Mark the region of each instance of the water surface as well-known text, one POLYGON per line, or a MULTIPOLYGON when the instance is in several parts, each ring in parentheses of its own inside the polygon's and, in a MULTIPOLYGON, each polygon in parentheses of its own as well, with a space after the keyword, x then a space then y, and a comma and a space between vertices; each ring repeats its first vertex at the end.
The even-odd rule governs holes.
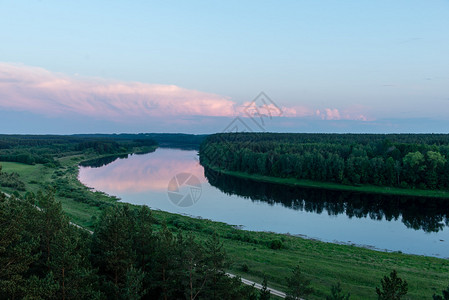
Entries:
MULTIPOLYGON (((118 197, 124 202, 140 205, 146 205, 150 208, 214 220, 242 226, 244 229, 301 235, 325 241, 361 245, 378 249, 430 256, 449 257, 449 234, 448 225, 449 207, 446 200, 376 195, 348 192, 330 191, 319 189, 309 189, 257 182, 218 174, 210 170, 206 170, 198 163, 196 151, 187 151, 175 149, 159 148, 154 152, 142 155, 131 155, 126 158, 111 159, 80 167, 79 177, 81 182, 90 187, 118 197), (191 207, 181 207, 174 204, 169 198, 167 190, 170 181, 177 175, 182 173, 192 174, 199 180, 200 190, 194 194, 199 197, 191 207)), ((178 191, 181 195, 189 193, 190 189, 184 186, 178 191)))

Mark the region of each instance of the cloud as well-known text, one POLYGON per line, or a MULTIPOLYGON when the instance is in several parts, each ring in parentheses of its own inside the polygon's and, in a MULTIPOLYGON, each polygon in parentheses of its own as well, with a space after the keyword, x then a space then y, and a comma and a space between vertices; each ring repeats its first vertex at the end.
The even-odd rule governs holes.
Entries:
POLYGON ((25 66, 20 64, 0 63, 0 107, 49 115, 78 114, 108 119, 120 120, 130 118, 142 118, 154 116, 231 116, 235 115, 236 103, 225 97, 219 95, 186 89, 173 85, 160 85, 135 82, 121 82, 96 78, 84 79, 51 72, 41 68, 25 66))
POLYGON ((322 110, 317 109, 315 112, 315 115, 323 120, 351 120, 364 121, 373 120, 364 114, 360 112, 363 110, 356 106, 352 106, 354 107, 347 108, 341 111, 339 109, 335 108, 326 108, 322 110))
POLYGON ((252 103, 248 102, 240 105, 228 97, 200 91, 187 89, 172 85, 151 84, 136 82, 125 82, 95 78, 87 78, 77 75, 71 76, 21 64, 5 63, 0 62, 0 109, 29 112, 42 115, 63 117, 77 115, 99 120, 107 120, 117 122, 125 121, 129 123, 151 120, 159 118, 174 120, 173 116, 184 117, 223 117, 248 116, 247 106, 255 105, 252 113, 256 112, 264 116, 274 117, 309 118, 316 118, 326 120, 368 120, 360 107, 353 107, 349 109, 342 110, 335 108, 318 109, 304 105, 282 106, 278 103, 252 103))

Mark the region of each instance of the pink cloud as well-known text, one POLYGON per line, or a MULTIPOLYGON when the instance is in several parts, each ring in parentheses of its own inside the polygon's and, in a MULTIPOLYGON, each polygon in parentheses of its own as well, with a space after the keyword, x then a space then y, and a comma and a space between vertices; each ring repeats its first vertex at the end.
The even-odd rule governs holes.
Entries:
MULTIPOLYGON (((221 117, 247 116, 245 109, 252 103, 249 102, 239 105, 228 97, 210 93, 187 89, 172 85, 151 84, 136 82, 124 82, 94 78, 83 78, 79 76, 71 76, 46 70, 42 68, 16 64, 0 62, 0 108, 23 111, 53 116, 80 115, 117 121, 130 121, 145 120, 149 117, 194 116, 221 117)), ((335 108, 318 109, 304 105, 282 106, 277 101, 276 105, 269 103, 256 103, 256 107, 263 115, 275 117, 313 117, 325 120, 369 120, 363 112, 364 108, 355 106, 343 110, 335 108)))
POLYGON ((235 116, 235 103, 227 98, 219 95, 186 89, 173 85, 159 85, 134 82, 120 82, 95 78, 87 79, 81 79, 57 73, 53 73, 41 68, 25 66, 18 64, 0 63, 0 107, 18 110, 23 110, 50 115, 55 115, 75 113, 109 119, 120 119, 129 117, 142 118, 150 116, 172 116, 176 115, 195 116, 235 116))

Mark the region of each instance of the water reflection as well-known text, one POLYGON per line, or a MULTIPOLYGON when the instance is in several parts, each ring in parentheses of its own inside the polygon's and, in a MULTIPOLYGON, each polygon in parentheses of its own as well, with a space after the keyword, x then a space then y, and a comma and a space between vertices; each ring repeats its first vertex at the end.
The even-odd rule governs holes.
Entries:
POLYGON ((111 157, 104 159, 87 162, 84 163, 80 169, 79 177, 81 181, 86 183, 97 190, 106 191, 111 194, 132 193, 138 193, 146 191, 166 191, 168 183, 174 176, 180 173, 190 173, 196 176, 202 183, 207 181, 204 176, 203 168, 198 162, 193 159, 191 151, 179 151, 174 150, 170 151, 157 151, 150 154, 151 159, 145 159, 145 156, 140 158, 136 155, 132 155, 123 157, 111 157))
POLYGON ((80 163, 80 166, 84 167, 99 168, 103 166, 107 165, 117 160, 118 159, 124 159, 129 157, 128 153, 123 155, 113 155, 95 159, 84 161, 80 163))
POLYGON ((442 199, 411 197, 379 195, 353 192, 347 192, 295 187, 243 179, 230 176, 205 168, 205 175, 211 185, 216 187, 228 195, 237 195, 255 201, 261 201, 273 205, 279 203, 291 209, 321 214, 326 211, 328 215, 335 215, 344 214, 350 218, 369 218, 375 220, 401 220, 409 228, 426 232, 438 232, 449 225, 449 209, 448 200, 442 199))

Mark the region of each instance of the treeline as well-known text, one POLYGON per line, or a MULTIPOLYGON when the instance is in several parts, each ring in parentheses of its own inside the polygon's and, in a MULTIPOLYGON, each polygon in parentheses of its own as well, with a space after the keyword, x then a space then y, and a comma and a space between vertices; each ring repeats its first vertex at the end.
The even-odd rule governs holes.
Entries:
POLYGON ((139 209, 133 209, 125 205, 119 205, 104 211, 93 234, 70 224, 59 203, 55 201, 52 193, 35 195, 29 194, 26 200, 19 200, 13 197, 7 198, 0 193, 0 286, 0 299, 200 299, 258 299, 257 294, 252 287, 242 285, 239 278, 231 278, 226 275, 224 270, 227 264, 227 258, 221 242, 216 234, 204 241, 198 241, 192 235, 174 234, 164 225, 156 222, 148 208, 144 206, 139 209))
POLYGON ((128 135, 124 137, 117 138, 116 135, 105 135, 101 137, 67 136, 11 135, 0 135, 0 161, 18 162, 31 165, 34 164, 46 164, 53 166, 58 164, 56 158, 71 152, 86 152, 90 151, 100 155, 111 154, 116 154, 128 152, 132 149, 138 147, 142 148, 144 153, 146 149, 151 149, 157 146, 157 142, 149 137, 141 135, 128 135))
POLYGON ((136 139, 140 140, 149 139, 156 141, 159 146, 164 147, 169 147, 185 149, 199 149, 200 145, 208 135, 183 134, 179 133, 140 133, 138 134, 111 134, 113 135, 105 134, 87 134, 75 135, 75 137, 94 138, 111 138, 115 140, 126 140, 136 139))
POLYGON ((432 189, 449 189, 449 164, 447 160, 449 156, 449 135, 433 134, 393 134, 389 135, 373 134, 291 134, 269 133, 229 133, 210 135, 200 147, 200 160, 203 165, 234 171, 238 171, 275 177, 304 179, 353 185, 366 184, 407 188, 432 189))

